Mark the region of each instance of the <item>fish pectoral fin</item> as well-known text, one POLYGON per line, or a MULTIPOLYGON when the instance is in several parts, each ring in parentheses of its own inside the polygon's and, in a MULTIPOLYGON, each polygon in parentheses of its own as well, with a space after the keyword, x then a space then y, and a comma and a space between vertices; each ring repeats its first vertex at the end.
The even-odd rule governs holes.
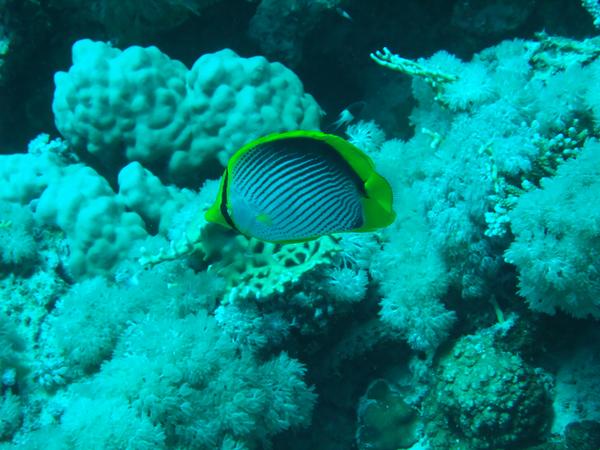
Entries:
POLYGON ((272 225, 272 221, 270 216, 268 214, 264 213, 259 213, 256 217, 256 221, 262 224, 267 225, 272 225))

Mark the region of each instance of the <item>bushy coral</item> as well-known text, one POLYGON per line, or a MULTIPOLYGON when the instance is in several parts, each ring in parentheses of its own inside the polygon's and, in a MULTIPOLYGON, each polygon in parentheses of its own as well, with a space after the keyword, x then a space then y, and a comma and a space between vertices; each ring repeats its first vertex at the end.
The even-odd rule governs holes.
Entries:
POLYGON ((268 313, 261 312, 254 302, 240 302, 223 304, 216 308, 215 313, 215 319, 224 332, 235 342, 245 348, 255 351, 268 346, 279 345, 288 337, 290 331, 291 325, 281 311, 266 312, 268 313))
POLYGON ((521 196, 511 215, 511 228, 516 237, 506 253, 507 260, 516 265, 519 273, 519 291, 533 310, 554 313, 557 308, 577 317, 600 317, 600 301, 597 296, 600 291, 600 213, 597 208, 589 207, 595 203, 600 192, 600 143, 595 140, 589 140, 576 158, 561 164, 555 177, 542 180, 540 189, 535 189, 521 196))
POLYGON ((433 70, 442 70, 443 72, 456 77, 456 81, 445 84, 436 100, 446 105, 452 110, 459 111, 469 110, 491 100, 494 94, 492 87, 492 82, 486 67, 478 58, 474 58, 470 63, 465 63, 455 56, 445 51, 439 51, 426 60, 421 60, 426 68, 433 70))
POLYGON ((23 406, 20 397, 17 395, 24 386, 26 373, 27 369, 24 355, 25 343, 21 337, 17 334, 16 328, 9 318, 0 313, 0 441, 10 439, 20 426, 23 414, 23 406))
POLYGON ((365 296, 367 291, 368 279, 367 272, 362 269, 353 269, 349 267, 334 267, 327 272, 327 281, 324 282, 324 290, 337 301, 350 303, 362 300, 365 296))
POLYGON ((543 216, 550 210, 538 208, 541 193, 521 194, 539 183, 540 178, 555 175, 556 170, 564 161, 577 156, 581 145, 593 130, 596 93, 592 79, 597 79, 598 63, 594 61, 593 42, 580 43, 541 35, 537 41, 506 41, 477 55, 468 64, 442 51, 417 63, 387 54, 382 54, 390 64, 397 60, 413 74, 413 94, 418 103, 411 115, 416 135, 406 143, 392 141, 383 145, 380 153, 374 157, 383 164, 402 159, 402 169, 392 175, 403 180, 396 191, 409 188, 422 203, 415 208, 424 216, 431 233, 430 244, 436 248, 447 270, 450 286, 459 287, 463 298, 485 298, 489 296, 504 264, 499 254, 511 242, 507 224, 513 222, 517 240, 506 255, 519 266, 521 291, 532 302, 534 309, 550 311, 561 302, 570 313, 580 316, 595 314, 596 305, 586 293, 597 289, 593 256, 594 252, 595 214, 578 216, 588 229, 569 229, 563 224, 577 220, 569 211, 594 190, 593 186, 579 186, 581 193, 574 197, 576 188, 554 196, 555 221, 562 221, 560 236, 549 225, 550 236, 543 238, 543 216), (578 249, 577 234, 583 234, 582 246, 593 249, 588 259, 578 249), (535 220, 541 222, 535 238, 527 237, 535 220), (431 73, 454 75, 433 82, 431 73), (511 212, 515 205, 528 203, 511 212))
POLYGON ((115 357, 102 368, 95 381, 94 389, 106 396, 126 399, 138 413, 149 418, 154 425, 162 427, 169 441, 196 448, 219 448, 226 436, 254 447, 278 431, 309 422, 314 395, 301 379, 304 369, 301 364, 283 354, 261 364, 246 352, 239 353, 236 345, 226 335, 221 333, 213 319, 203 312, 176 320, 169 318, 148 318, 130 327, 115 350, 115 357))
POLYGON ((349 142, 356 146, 367 153, 372 153, 378 151, 385 140, 385 132, 373 121, 361 121, 350 125, 346 128, 345 132, 348 137, 349 142))
MULTIPOLYGON (((309 423, 315 395, 303 380, 305 370, 302 364, 283 353, 257 358, 253 351, 256 346, 232 339, 233 335, 220 327, 211 312, 225 285, 211 272, 195 273, 179 261, 158 265, 129 279, 126 285, 115 285, 101 278, 88 279, 76 284, 61 299, 44 327, 40 342, 42 358, 33 378, 52 392, 66 382, 69 383, 47 408, 45 414, 61 418, 43 426, 42 432, 55 436, 55 442, 74 442, 79 448, 158 448, 178 446, 204 449, 225 448, 260 448, 268 443, 272 436, 284 430, 309 423), (52 364, 62 359, 62 365, 52 364), (54 379, 58 373, 63 380, 54 379)), ((19 442, 37 449, 39 435, 32 433, 19 442)))
POLYGON ((372 267, 375 278, 381 283, 382 298, 380 315, 382 320, 397 332, 403 335, 413 350, 433 351, 447 338, 456 318, 454 313, 446 309, 441 302, 447 291, 449 279, 444 263, 439 254, 428 242, 428 232, 423 218, 411 210, 412 202, 409 193, 395 197, 398 205, 403 204, 404 211, 399 217, 393 233, 390 233, 389 239, 372 267))
POLYGON ((26 272, 30 270, 38 255, 38 246, 34 239, 34 218, 33 214, 29 208, 21 205, 0 200, 0 264, 8 266, 15 272, 26 272))
POLYGON ((84 280, 72 286, 68 292, 61 296, 54 311, 47 319, 47 350, 63 360, 68 370, 67 375, 70 379, 96 372, 104 361, 110 358, 120 337, 129 321, 143 316, 151 311, 167 313, 179 318, 201 310, 211 310, 224 287, 221 280, 212 273, 203 272, 195 273, 180 262, 171 262, 136 275, 126 286, 112 283, 101 277, 84 280))
POLYGON ((92 398, 88 396, 82 386, 79 393, 77 388, 68 402, 61 419, 60 435, 68 442, 72 442, 75 448, 84 448, 92 450, 100 450, 107 449, 116 450, 121 449, 150 450, 167 448, 164 433, 160 426, 152 423, 151 419, 137 411, 124 399, 100 397, 92 398))
POLYGON ((15 326, 9 318, 3 314, 0 314, 0 391, 3 392, 8 388, 18 388, 18 383, 23 383, 27 368, 24 356, 25 342, 19 335, 15 326))
POLYGON ((125 327, 127 320, 137 311, 139 313, 144 304, 135 302, 136 298, 114 286, 109 286, 104 278, 98 277, 82 281, 71 288, 59 301, 54 312, 48 319, 49 332, 47 336, 58 353, 55 357, 63 357, 68 370, 68 378, 76 378, 88 373, 97 371, 104 360, 109 359, 114 349, 118 337, 125 327))

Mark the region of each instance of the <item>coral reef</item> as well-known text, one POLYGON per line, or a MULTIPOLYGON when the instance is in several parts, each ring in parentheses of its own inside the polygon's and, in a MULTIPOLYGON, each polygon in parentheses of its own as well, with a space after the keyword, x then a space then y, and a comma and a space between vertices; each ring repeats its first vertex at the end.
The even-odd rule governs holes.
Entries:
POLYGON ((597 449, 600 417, 599 272, 600 45, 597 2, 564 0, 399 2, 346 0, 163 0, 143 1, 0 0, 0 433, 0 449, 342 449, 597 449), (215 200, 227 210, 227 194, 218 181, 232 154, 257 137, 286 130, 317 129, 342 135, 366 154, 392 187, 396 221, 374 233, 330 235, 294 244, 273 244, 206 221, 204 213, 215 200), (336 121, 339 110, 357 111, 336 121))

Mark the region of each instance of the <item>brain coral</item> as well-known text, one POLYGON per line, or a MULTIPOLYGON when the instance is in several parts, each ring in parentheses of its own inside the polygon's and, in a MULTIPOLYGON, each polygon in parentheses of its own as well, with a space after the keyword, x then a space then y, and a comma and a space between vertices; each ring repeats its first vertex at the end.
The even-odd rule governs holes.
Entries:
POLYGON ((304 93, 302 84, 295 74, 279 63, 271 63, 262 57, 243 58, 228 49, 201 56, 189 71, 183 63, 170 59, 155 47, 132 46, 122 51, 102 42, 79 40, 73 46, 73 64, 68 72, 56 72, 53 108, 57 129, 76 149, 89 154, 110 174, 114 174, 128 162, 137 161, 163 179, 185 185, 198 185, 200 171, 207 169, 212 175, 216 169, 210 164, 217 160, 224 164, 232 153, 251 139, 268 133, 294 129, 318 129, 320 109, 312 96, 304 93))

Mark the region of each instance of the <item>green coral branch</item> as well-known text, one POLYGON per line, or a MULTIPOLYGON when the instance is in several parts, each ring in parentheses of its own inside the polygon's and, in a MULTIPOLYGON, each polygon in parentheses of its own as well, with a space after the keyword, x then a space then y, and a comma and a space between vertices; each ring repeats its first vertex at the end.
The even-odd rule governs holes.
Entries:
POLYGON ((441 89, 443 85, 458 80, 458 76, 442 72, 428 68, 424 65, 412 60, 404 58, 392 53, 386 46, 380 51, 378 50, 370 54, 370 58, 375 62, 383 67, 409 75, 421 78, 433 88, 437 90, 441 89))
POLYGON ((538 32, 535 36, 539 44, 531 56, 531 63, 538 76, 551 74, 561 71, 574 64, 587 65, 596 59, 600 54, 600 36, 592 37, 581 41, 559 36, 553 36, 543 32, 538 32))

